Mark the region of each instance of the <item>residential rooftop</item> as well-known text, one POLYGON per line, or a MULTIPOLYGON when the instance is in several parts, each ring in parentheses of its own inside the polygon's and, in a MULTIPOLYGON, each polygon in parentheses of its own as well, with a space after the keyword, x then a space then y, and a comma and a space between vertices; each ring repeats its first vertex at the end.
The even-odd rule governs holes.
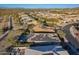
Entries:
POLYGON ((28 36, 29 37, 27 41, 30 42, 38 42, 36 43, 43 42, 49 42, 60 43, 61 42, 59 38, 56 33, 33 33, 28 36))

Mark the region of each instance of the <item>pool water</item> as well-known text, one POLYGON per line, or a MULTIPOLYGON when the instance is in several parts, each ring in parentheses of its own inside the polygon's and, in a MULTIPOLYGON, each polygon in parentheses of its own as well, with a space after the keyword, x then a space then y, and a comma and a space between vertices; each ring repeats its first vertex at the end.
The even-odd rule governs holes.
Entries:
POLYGON ((27 35, 23 34, 21 34, 18 40, 21 44, 22 43, 27 42, 27 35))

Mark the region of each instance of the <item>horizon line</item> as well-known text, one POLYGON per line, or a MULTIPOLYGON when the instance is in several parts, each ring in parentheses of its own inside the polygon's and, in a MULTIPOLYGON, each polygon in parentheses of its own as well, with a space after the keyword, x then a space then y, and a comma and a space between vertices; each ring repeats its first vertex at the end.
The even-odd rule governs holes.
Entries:
POLYGON ((43 8, 41 9, 46 8, 48 8, 46 9, 51 8, 79 8, 79 4, 0 4, 0 8, 25 8, 32 9, 36 9, 43 8))

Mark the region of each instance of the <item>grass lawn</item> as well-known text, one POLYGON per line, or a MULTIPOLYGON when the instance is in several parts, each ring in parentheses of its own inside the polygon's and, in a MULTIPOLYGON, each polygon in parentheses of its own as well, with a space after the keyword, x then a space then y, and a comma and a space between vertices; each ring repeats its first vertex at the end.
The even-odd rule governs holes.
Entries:
POLYGON ((3 33, 3 30, 1 28, 0 31, 0 37, 3 33))
POLYGON ((19 30, 16 31, 11 31, 7 37, 5 41, 7 46, 7 44, 9 44, 13 45, 15 47, 22 47, 27 46, 27 47, 33 44, 31 43, 18 43, 17 40, 19 39, 15 38, 14 37, 21 34, 23 32, 19 30))
POLYGON ((0 24, 0 37, 3 33, 2 26, 4 25, 0 24))

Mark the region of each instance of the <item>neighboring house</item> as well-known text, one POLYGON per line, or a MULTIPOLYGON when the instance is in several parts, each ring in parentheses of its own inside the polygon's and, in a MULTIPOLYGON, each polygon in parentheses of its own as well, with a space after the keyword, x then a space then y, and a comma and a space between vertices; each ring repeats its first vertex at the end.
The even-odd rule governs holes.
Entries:
POLYGON ((20 21, 24 23, 28 22, 32 22, 30 21, 35 20, 33 19, 27 15, 22 15, 19 17, 21 17, 20 21))

